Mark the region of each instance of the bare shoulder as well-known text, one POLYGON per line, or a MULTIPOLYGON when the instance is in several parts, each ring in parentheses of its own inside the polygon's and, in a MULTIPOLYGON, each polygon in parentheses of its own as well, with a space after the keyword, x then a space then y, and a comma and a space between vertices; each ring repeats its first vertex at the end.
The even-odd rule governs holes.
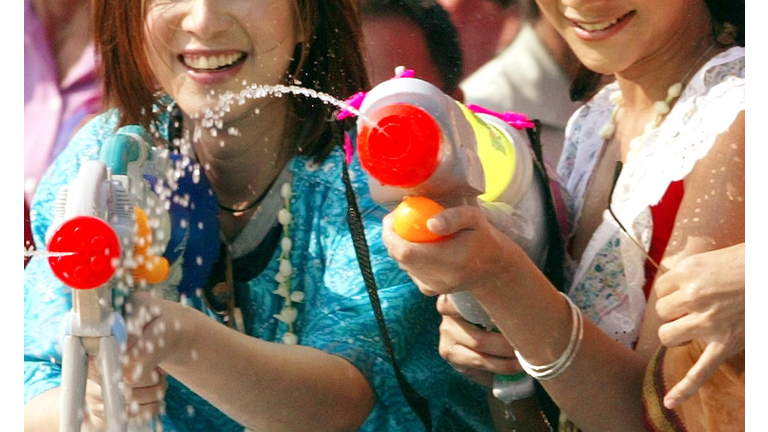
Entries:
POLYGON ((665 257, 673 260, 669 265, 689 255, 730 246, 744 241, 745 223, 745 111, 741 111, 727 129, 718 135, 712 147, 706 156, 697 162, 690 174, 684 180, 684 196, 675 223, 675 227, 665 257))

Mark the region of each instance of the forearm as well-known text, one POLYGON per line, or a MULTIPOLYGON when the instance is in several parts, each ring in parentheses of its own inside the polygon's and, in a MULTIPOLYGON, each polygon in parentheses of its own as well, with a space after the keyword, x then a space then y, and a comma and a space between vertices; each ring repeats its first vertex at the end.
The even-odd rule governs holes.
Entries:
POLYGON ((357 430, 369 415, 375 403, 373 390, 362 373, 345 359, 303 346, 292 346, 263 341, 237 332, 212 320, 198 311, 189 309, 185 320, 191 323, 185 342, 188 349, 179 349, 159 366, 233 419, 252 429, 276 431, 289 430, 357 430))
MULTIPOLYGON (((647 363, 633 351, 613 340, 585 318, 583 340, 571 365, 559 377, 541 382, 558 405, 578 426, 588 431, 642 430, 642 381, 647 363)), ((573 327, 571 310, 567 302, 535 267, 531 262, 518 254, 514 248, 506 248, 506 262, 515 264, 506 266, 508 270, 498 279, 499 286, 481 287, 472 291, 508 340, 528 363, 535 365, 545 365, 556 361, 566 349, 570 341, 573 327), (499 289, 506 285, 511 289, 499 289)))

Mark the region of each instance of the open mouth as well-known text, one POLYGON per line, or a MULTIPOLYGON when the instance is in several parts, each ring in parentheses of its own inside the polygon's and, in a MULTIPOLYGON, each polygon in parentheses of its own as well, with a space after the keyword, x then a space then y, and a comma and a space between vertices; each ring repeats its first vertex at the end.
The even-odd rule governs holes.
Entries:
POLYGON ((636 12, 630 11, 622 16, 609 21, 594 23, 585 23, 573 22, 576 26, 584 30, 589 32, 593 32, 602 31, 608 29, 625 20, 636 12))
POLYGON ((241 51, 236 53, 212 55, 201 55, 187 54, 179 55, 179 60, 188 68, 200 72, 209 72, 225 70, 233 67, 241 63, 246 59, 247 55, 241 51))

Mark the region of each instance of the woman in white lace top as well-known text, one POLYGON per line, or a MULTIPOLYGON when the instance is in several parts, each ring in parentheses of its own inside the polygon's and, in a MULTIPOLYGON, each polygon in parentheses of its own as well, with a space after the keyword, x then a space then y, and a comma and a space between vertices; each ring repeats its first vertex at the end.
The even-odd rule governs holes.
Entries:
MULTIPOLYGON (((539 6, 588 69, 615 78, 570 118, 558 172, 572 199, 572 231, 568 236, 567 287, 553 287, 518 246, 494 229, 474 207, 450 208, 428 222, 431 230, 451 238, 435 244, 412 244, 394 235, 386 218, 384 239, 389 250, 428 296, 470 290, 498 325, 505 339, 474 328, 441 296, 437 306, 444 316, 441 332, 441 354, 458 369, 476 378, 479 373, 508 373, 521 367, 538 379, 566 415, 583 430, 737 430, 744 427, 744 377, 743 336, 738 354, 706 364, 716 375, 700 388, 692 385, 661 402, 664 393, 685 375, 710 341, 703 338, 681 348, 661 349, 654 279, 688 256, 745 242, 745 62, 743 1, 677 0, 609 2, 538 0, 539 6), (719 415, 724 409, 733 410, 727 418, 719 415), (568 293, 564 300, 556 288, 568 293)), ((743 318, 743 283, 741 309, 732 313, 743 318)), ((702 328, 718 326, 710 320, 702 328)))

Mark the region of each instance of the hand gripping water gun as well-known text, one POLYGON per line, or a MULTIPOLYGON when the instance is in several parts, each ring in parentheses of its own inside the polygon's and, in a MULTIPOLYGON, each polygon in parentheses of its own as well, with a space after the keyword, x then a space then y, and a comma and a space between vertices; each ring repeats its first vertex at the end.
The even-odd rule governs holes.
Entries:
POLYGON ((152 139, 142 126, 131 125, 120 128, 103 143, 98 160, 83 162, 75 180, 60 191, 52 225, 46 234, 49 262, 54 274, 72 289, 72 308, 62 322, 62 409, 60 431, 79 431, 82 422, 88 355, 95 355, 101 374, 107 427, 110 432, 130 430, 154 430, 152 424, 127 422, 122 382, 121 345, 126 339, 125 322, 120 313, 123 301, 132 288, 150 286, 168 300, 178 300, 197 307, 203 304, 198 292, 206 281, 218 256, 220 227, 216 197, 201 167, 187 156, 151 145, 152 139))
POLYGON ((127 267, 132 269, 132 279, 149 283, 161 283, 169 273, 169 262, 161 256, 168 242, 170 227, 169 215, 142 175, 145 163, 155 157, 155 164, 162 161, 150 150, 151 139, 140 126, 124 126, 104 143, 98 160, 84 161, 75 180, 62 189, 58 197, 54 221, 46 236, 50 267, 55 275, 72 289, 72 308, 63 320, 62 385, 62 407, 59 431, 81 431, 89 355, 95 355, 102 380, 102 394, 108 431, 126 431, 128 426, 122 382, 121 346, 126 340, 125 321, 112 305, 120 303, 114 297, 124 295, 116 287, 115 274, 127 267))
MULTIPOLYGON (((407 196, 425 196, 448 208, 463 204, 480 206, 492 224, 519 244, 537 264, 542 265, 546 256, 548 239, 544 201, 545 185, 536 178, 528 138, 499 115, 475 106, 465 106, 446 95, 435 86, 417 78, 399 77, 381 83, 366 94, 359 108, 361 115, 357 120, 357 153, 362 166, 369 175, 369 185, 373 199, 391 210, 407 196)), ((470 321, 488 328, 494 328, 493 323, 469 294, 459 293, 451 295, 461 313, 470 321)), ((520 115, 515 119, 523 127, 533 126, 520 115)))
MULTIPOLYGON (((535 126, 522 115, 513 113, 500 114, 472 105, 466 106, 456 101, 431 84, 402 73, 380 84, 364 95, 358 94, 351 100, 360 107, 357 122, 357 152, 362 166, 369 174, 369 185, 373 199, 390 210, 408 196, 428 197, 447 208, 463 204, 480 206, 491 223, 502 232, 517 242, 540 268, 545 264, 549 234, 545 204, 546 185, 535 173, 531 147, 528 138, 519 129, 535 126)), ((497 376, 494 385, 494 395, 501 399, 517 399, 533 395, 533 379, 523 373, 522 376, 497 376)), ((462 292, 449 295, 464 319, 491 330, 496 326, 470 293, 462 292)))

